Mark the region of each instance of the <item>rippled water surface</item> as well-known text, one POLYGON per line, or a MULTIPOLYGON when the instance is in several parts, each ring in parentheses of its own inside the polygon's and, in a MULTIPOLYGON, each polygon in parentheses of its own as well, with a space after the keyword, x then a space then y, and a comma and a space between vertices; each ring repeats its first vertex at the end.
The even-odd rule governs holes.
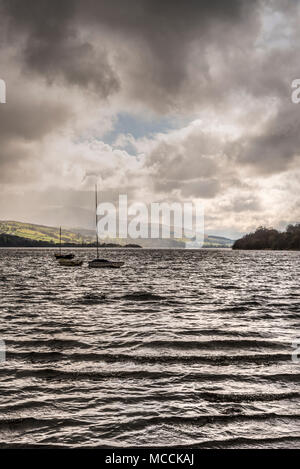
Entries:
MULTIPOLYGON (((6 363, 0 363, 0 446, 126 446, 165 446, 289 448, 300 447, 300 365, 291 361, 292 343, 299 337, 300 299, 300 252, 236 252, 228 250, 187 251, 183 250, 103 250, 102 256, 127 262, 124 268, 115 270, 89 269, 86 264, 78 268, 60 267, 54 259, 52 250, 2 250, 0 254, 0 339, 5 341, 7 350, 6 363)), ((86 260, 93 258, 93 251, 81 250, 77 253, 86 260)))

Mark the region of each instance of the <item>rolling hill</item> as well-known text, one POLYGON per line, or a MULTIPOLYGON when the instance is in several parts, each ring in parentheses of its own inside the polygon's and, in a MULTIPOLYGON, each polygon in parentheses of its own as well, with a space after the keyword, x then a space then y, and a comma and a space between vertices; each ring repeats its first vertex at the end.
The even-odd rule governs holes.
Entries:
MULTIPOLYGON (((5 234, 17 236, 23 238, 51 243, 59 243, 59 229, 55 227, 52 227, 14 221, 0 221, 0 234, 5 234)), ((62 229, 62 243, 68 243, 81 244, 84 242, 92 242, 93 238, 89 236, 84 236, 78 233, 68 230, 62 229)))
MULTIPOLYGON (((54 244, 59 244, 59 229, 55 227, 15 221, 0 221, 0 234, 11 235, 21 238, 25 238, 28 240, 38 241, 54 244)), ((113 239, 99 240, 106 242, 117 243, 122 245, 138 241, 141 246, 151 248, 159 248, 163 247, 168 248, 180 248, 185 246, 183 240, 169 239, 143 239, 133 240, 129 238, 125 239, 118 239, 113 239)), ((72 229, 62 229, 62 244, 76 244, 80 245, 95 242, 95 237, 94 230, 79 228, 72 229)), ((231 239, 223 237, 210 235, 205 235, 204 248, 230 248, 234 242, 231 239)))

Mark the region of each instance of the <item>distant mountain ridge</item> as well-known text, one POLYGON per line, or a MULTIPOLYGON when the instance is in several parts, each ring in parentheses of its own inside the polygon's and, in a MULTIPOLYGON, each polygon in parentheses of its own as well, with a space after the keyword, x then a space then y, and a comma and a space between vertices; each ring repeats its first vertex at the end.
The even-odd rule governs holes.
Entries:
MULTIPOLYGON (((39 242, 54 244, 59 244, 59 228, 51 226, 7 220, 5 221, 0 221, 0 234, 13 236, 39 242)), ((104 239, 99 241, 106 243, 128 244, 138 242, 139 245, 150 248, 158 248, 162 247, 169 248, 180 248, 185 246, 184 240, 171 239, 140 239, 134 240, 129 238, 123 239, 117 238, 115 239, 104 239)), ((81 245, 95 243, 95 234, 94 230, 79 228, 66 229, 62 228, 62 244, 81 245)), ((233 242, 231 239, 220 236, 209 235, 205 235, 204 248, 228 248, 232 246, 233 242)))

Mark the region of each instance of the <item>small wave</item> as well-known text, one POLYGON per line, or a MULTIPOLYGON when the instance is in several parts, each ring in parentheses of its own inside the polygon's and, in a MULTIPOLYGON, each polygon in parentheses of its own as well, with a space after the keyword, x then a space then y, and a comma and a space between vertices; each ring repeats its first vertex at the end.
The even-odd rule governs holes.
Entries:
POLYGON ((243 362, 246 363, 264 363, 286 361, 290 361, 291 357, 290 354, 264 354, 221 356, 200 356, 196 355, 180 356, 165 355, 165 356, 119 354, 94 353, 90 354, 72 354, 71 358, 77 360, 102 360, 106 362, 130 362, 147 364, 148 363, 191 363, 223 365, 243 362))
MULTIPOLYGON (((300 397, 300 393, 294 392, 287 393, 259 394, 225 394, 210 392, 201 392, 194 391, 181 393, 171 392, 157 392, 146 395, 139 395, 111 396, 103 397, 99 399, 101 402, 110 403, 116 402, 126 404, 155 401, 156 402, 173 402, 196 401, 203 400, 211 402, 241 403, 252 402, 268 402, 299 398, 300 397)), ((225 415, 220 416, 225 419, 236 418, 242 413, 241 408, 230 406, 232 407, 226 409, 225 415)), ((258 414, 259 419, 264 417, 262 416, 268 414, 258 414)), ((295 415, 288 415, 288 417, 295 417, 295 415)), ((248 415, 243 415, 244 418, 248 418, 248 415)), ((300 415, 296 417, 300 419, 300 415)))
MULTIPOLYGON (((300 436, 292 436, 286 436, 271 438, 253 438, 241 437, 225 439, 204 441, 196 442, 192 440, 186 444, 181 444, 177 443, 173 444, 164 444, 162 445, 156 444, 156 449, 165 448, 171 449, 173 448, 182 450, 185 449, 208 449, 243 448, 267 448, 269 447, 274 449, 280 447, 284 449, 289 448, 299 448, 300 436)), ((78 444, 40 443, 19 443, 13 442, 7 443, 0 440, 0 449, 61 449, 65 448, 82 449, 99 449, 114 450, 127 448, 127 446, 119 442, 115 442, 112 444, 107 443, 95 444, 78 444)), ((146 444, 138 445, 137 443, 136 447, 149 448, 153 448, 153 446, 145 445, 146 444)))
POLYGON ((85 424, 88 422, 75 419, 64 419, 52 417, 53 418, 43 418, 27 417, 23 417, 25 418, 20 418, 0 419, 0 428, 3 429, 15 430, 19 431, 28 428, 51 427, 64 426, 62 427, 73 426, 80 426, 85 424))
POLYGON ((27 401, 21 402, 14 404, 9 404, 1 405, 0 408, 0 412, 12 412, 10 411, 29 409, 44 407, 49 405, 49 403, 47 402, 38 401, 34 400, 29 400, 27 401))
POLYGON ((162 347, 178 349, 184 349, 188 350, 193 349, 222 349, 226 348, 239 349, 260 348, 262 347, 272 349, 285 349, 290 346, 285 344, 275 342, 260 340, 233 340, 235 339, 230 340, 225 339, 225 340, 196 341, 186 341, 160 340, 145 342, 139 344, 144 347, 151 348, 157 348, 162 347))
POLYGON ((254 331, 250 331, 230 330, 226 330, 218 328, 219 329, 210 328, 212 329, 190 329, 178 331, 176 331, 176 335, 189 335, 196 336, 198 337, 202 335, 217 336, 222 336, 245 337, 249 338, 251 340, 250 336, 255 337, 265 337, 265 334, 260 332, 254 331))
POLYGON ((136 292, 128 293, 122 296, 121 298, 123 299, 135 301, 159 301, 165 299, 161 296, 153 293, 151 292, 143 291, 137 292, 139 291, 136 292))
POLYGON ((186 448, 191 449, 195 448, 212 449, 233 448, 237 447, 246 448, 251 448, 251 447, 256 449, 260 447, 265 448, 269 445, 274 448, 278 448, 281 443, 284 443, 284 448, 287 448, 288 443, 291 443, 293 445, 300 441, 300 436, 296 436, 290 435, 291 436, 286 436, 270 438, 255 438, 239 437, 226 439, 203 441, 205 442, 191 442, 187 445, 177 444, 175 448, 182 449, 186 448))
POLYGON ((250 311, 250 309, 246 306, 242 305, 239 305, 235 306, 222 308, 218 311, 220 312, 237 312, 250 311))
POLYGON ((7 350, 6 356, 7 360, 16 360, 21 359, 33 362, 37 361, 38 362, 43 360, 50 361, 59 361, 65 359, 67 359, 67 356, 59 352, 34 352, 30 351, 26 352, 8 351, 7 350))
MULTIPOLYGON (((153 426, 160 426, 164 425, 175 426, 187 425, 194 426, 204 426, 210 424, 219 424, 223 423, 227 424, 231 422, 263 421, 273 420, 277 419, 296 420, 300 420, 300 415, 279 414, 273 413, 267 414, 258 413, 254 414, 247 414, 243 415, 239 414, 226 415, 222 414, 213 415, 181 416, 163 416, 147 417, 143 418, 126 420, 124 423, 119 423, 117 431, 119 432, 131 430, 132 431, 144 429, 153 426)), ((115 425, 111 424, 106 426, 106 430, 114 432, 116 431, 115 425)))
POLYGON ((24 340, 20 339, 16 340, 8 339, 6 340, 6 344, 10 345, 21 346, 45 347, 67 348, 65 349, 72 348, 89 348, 90 345, 81 341, 74 339, 53 338, 49 339, 44 339, 24 340))
MULTIPOLYGON (((13 375, 18 378, 29 377, 44 379, 63 380, 95 380, 114 379, 155 380, 165 380, 181 383, 190 382, 220 382, 227 381, 248 382, 253 380, 260 381, 283 382, 300 382, 300 374, 277 374, 267 375, 269 374, 254 375, 250 376, 241 374, 238 375, 225 373, 189 373, 185 374, 168 371, 135 370, 94 371, 72 371, 50 368, 35 369, 24 369, 16 372, 12 370, 2 370, 2 375, 13 375)), ((38 387, 27 386, 25 390, 29 391, 33 390, 35 391, 39 389, 38 387)), ((10 391, 1 390, 1 393, 10 394, 10 391)))
POLYGON ((83 297, 76 300, 77 305, 78 304, 89 305, 94 305, 102 303, 107 299, 107 296, 104 294, 92 294, 91 293, 83 295, 83 297))
POLYGON ((74 371, 58 370, 50 368, 46 369, 28 369, 17 371, 16 376, 19 377, 24 377, 49 378, 61 380, 61 379, 92 380, 98 380, 114 378, 119 379, 166 379, 173 376, 173 373, 142 370, 130 370, 126 371, 122 370, 111 371, 93 371, 89 372, 81 371, 74 371))
POLYGON ((280 393, 267 393, 263 394, 261 393, 245 394, 239 393, 241 394, 230 394, 210 392, 204 392, 197 395, 206 400, 216 402, 253 402, 257 401, 264 402, 280 400, 291 399, 300 397, 300 393, 296 392, 280 393))
MULTIPOLYGON (((178 402, 191 401, 198 401, 201 399, 211 402, 231 402, 235 403, 256 402, 267 402, 298 398, 300 397, 300 393, 265 394, 239 395, 235 394, 231 395, 224 395, 213 393, 190 392, 192 393, 163 393, 158 393, 146 396, 127 396, 109 397, 101 399, 105 403, 121 402, 124 404, 130 404, 148 401, 163 402, 170 402, 174 401, 178 402)), ((226 420, 232 418, 236 419, 241 413, 241 409, 231 408, 227 409, 225 415, 218 416, 219 419, 226 420)), ((257 418, 268 418, 263 414, 258 414, 257 418)), ((243 419, 250 417, 248 415, 242 415, 243 419)), ((286 417, 295 418, 296 415, 289 415, 286 417)), ((252 414, 250 418, 255 418, 252 414)), ((300 415, 296 417, 300 419, 300 415)), ((194 421, 195 417, 191 420, 194 421)))
POLYGON ((298 373, 289 373, 291 374, 285 373, 277 373, 279 374, 270 375, 266 375, 262 377, 265 379, 267 379, 273 381, 277 381, 296 382, 300 382, 300 374, 298 373))
POLYGON ((17 378, 28 377, 41 378, 59 380, 75 380, 93 380, 116 379, 135 379, 142 380, 146 379, 151 380, 164 380, 180 382, 188 382, 197 380, 197 382, 204 381, 209 381, 238 380, 238 381, 249 380, 249 376, 245 375, 240 376, 236 376, 228 374, 192 373, 182 375, 177 373, 165 371, 152 371, 143 369, 139 370, 125 370, 103 371, 79 371, 57 370, 53 368, 45 368, 41 369, 25 369, 15 372, 17 378))
POLYGON ((29 359, 30 361, 43 359, 46 360, 69 360, 81 362, 89 361, 90 362, 96 362, 103 361, 107 363, 116 363, 129 362, 141 364, 156 364, 154 363, 169 364, 183 363, 192 364, 208 364, 218 366, 239 363, 254 363, 259 364, 286 361, 290 361, 290 354, 262 354, 221 356, 215 355, 216 356, 181 355, 177 356, 169 355, 157 356, 159 355, 142 355, 120 354, 95 352, 83 354, 79 353, 66 354, 59 352, 13 352, 7 351, 7 359, 19 359, 17 358, 29 359))

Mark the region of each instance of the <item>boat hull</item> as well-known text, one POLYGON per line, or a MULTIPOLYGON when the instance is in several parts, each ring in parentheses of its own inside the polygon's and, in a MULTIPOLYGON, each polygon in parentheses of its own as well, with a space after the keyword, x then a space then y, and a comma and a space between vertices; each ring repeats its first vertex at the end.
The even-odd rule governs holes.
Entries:
POLYGON ((83 260, 69 259, 62 258, 58 260, 58 261, 61 266, 71 266, 69 267, 76 266, 81 266, 83 264, 83 260))
POLYGON ((123 266, 124 264, 124 262, 117 262, 109 261, 105 262, 101 261, 92 261, 88 263, 89 268, 119 268, 123 266))
POLYGON ((74 258, 74 254, 56 254, 54 255, 56 259, 72 259, 74 258))

